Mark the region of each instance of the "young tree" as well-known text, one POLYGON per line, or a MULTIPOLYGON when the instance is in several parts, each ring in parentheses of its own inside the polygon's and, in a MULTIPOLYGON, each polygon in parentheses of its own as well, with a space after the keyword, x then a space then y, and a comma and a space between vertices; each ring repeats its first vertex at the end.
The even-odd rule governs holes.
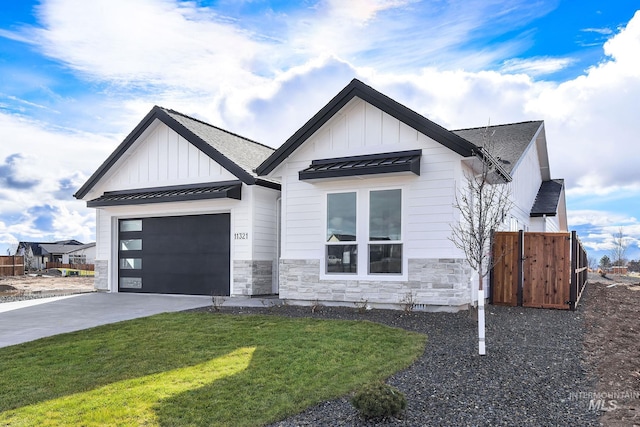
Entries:
POLYGON ((601 269, 606 270, 611 267, 611 262, 610 258, 606 255, 604 255, 600 260, 599 265, 601 269))
POLYGON ((619 228, 619 230, 613 237, 613 242, 614 246, 611 252, 611 257, 614 266, 625 266, 625 257, 628 246, 629 245, 628 238, 624 236, 622 229, 623 228, 619 228))
POLYGON ((512 179, 501 167, 494 155, 496 147, 487 126, 483 138, 483 145, 475 154, 475 158, 470 169, 465 171, 465 183, 456 195, 454 206, 460 213, 460 220, 452 225, 452 235, 450 239, 456 247, 464 251, 467 262, 478 275, 478 325, 479 355, 486 354, 485 342, 484 278, 493 267, 490 244, 493 231, 499 229, 512 206, 510 187, 506 184, 512 179))

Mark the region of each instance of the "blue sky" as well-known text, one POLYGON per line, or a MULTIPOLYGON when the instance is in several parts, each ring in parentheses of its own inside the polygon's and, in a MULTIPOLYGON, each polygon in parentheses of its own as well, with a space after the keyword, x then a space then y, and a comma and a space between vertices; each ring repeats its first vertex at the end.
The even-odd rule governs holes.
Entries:
POLYGON ((637 113, 640 92, 640 1, 429 0, 223 1, 131 0, 47 0, 4 2, 0 8, 0 253, 21 240, 95 240, 94 212, 71 196, 154 105, 172 108, 272 146, 278 146, 355 76, 441 125, 452 129, 529 120, 545 120, 553 178, 565 178, 570 229, 576 229, 594 259, 610 252, 613 234, 621 230, 628 239, 628 258, 640 259, 640 176, 636 144, 640 129, 637 113))

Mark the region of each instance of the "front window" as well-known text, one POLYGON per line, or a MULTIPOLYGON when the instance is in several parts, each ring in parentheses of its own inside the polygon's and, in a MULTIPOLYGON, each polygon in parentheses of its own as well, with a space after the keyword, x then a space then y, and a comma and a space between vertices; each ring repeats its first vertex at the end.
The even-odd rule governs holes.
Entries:
POLYGON ((356 216, 357 212, 356 205, 357 199, 355 191, 350 193, 343 193, 327 194, 327 201, 326 258, 326 273, 357 273, 357 245, 351 244, 345 244, 341 242, 356 242, 356 216))
POLYGON ((330 274, 358 274, 358 258, 361 257, 360 263, 367 266, 365 274, 403 274, 402 213, 402 189, 385 190, 333 193, 327 194, 327 216, 325 244, 325 273, 330 274), (361 211, 360 215, 361 233, 357 233, 358 215, 358 203, 361 211), (362 202, 357 202, 360 195, 362 202))
POLYGON ((402 196, 400 188, 392 190, 371 191, 369 207, 369 232, 368 261, 370 274, 402 274, 402 246, 401 242, 402 196))

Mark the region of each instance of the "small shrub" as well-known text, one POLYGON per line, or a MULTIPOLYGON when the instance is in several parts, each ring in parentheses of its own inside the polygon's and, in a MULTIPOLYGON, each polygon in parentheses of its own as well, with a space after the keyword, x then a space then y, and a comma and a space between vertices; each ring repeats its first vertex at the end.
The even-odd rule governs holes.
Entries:
POLYGON ((398 415, 402 411, 406 408, 407 403, 405 395, 396 388, 382 382, 376 382, 365 386, 352 398, 351 403, 359 412, 365 418, 378 418, 398 415))
POLYGON ((371 309, 369 305, 368 300, 363 298, 358 302, 354 302, 354 304, 358 313, 363 313, 371 309))

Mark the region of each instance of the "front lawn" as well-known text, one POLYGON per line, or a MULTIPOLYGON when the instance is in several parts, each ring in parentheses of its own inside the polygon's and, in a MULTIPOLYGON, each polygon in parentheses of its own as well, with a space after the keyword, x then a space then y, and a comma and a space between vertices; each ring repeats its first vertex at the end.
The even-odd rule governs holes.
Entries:
POLYGON ((316 403, 343 395, 372 380, 382 379, 411 364, 424 350, 426 336, 369 322, 284 318, 272 316, 234 316, 192 312, 165 314, 53 337, 0 350, 0 425, 33 426, 79 425, 88 426, 117 425, 213 425, 258 426, 284 418, 316 403))

